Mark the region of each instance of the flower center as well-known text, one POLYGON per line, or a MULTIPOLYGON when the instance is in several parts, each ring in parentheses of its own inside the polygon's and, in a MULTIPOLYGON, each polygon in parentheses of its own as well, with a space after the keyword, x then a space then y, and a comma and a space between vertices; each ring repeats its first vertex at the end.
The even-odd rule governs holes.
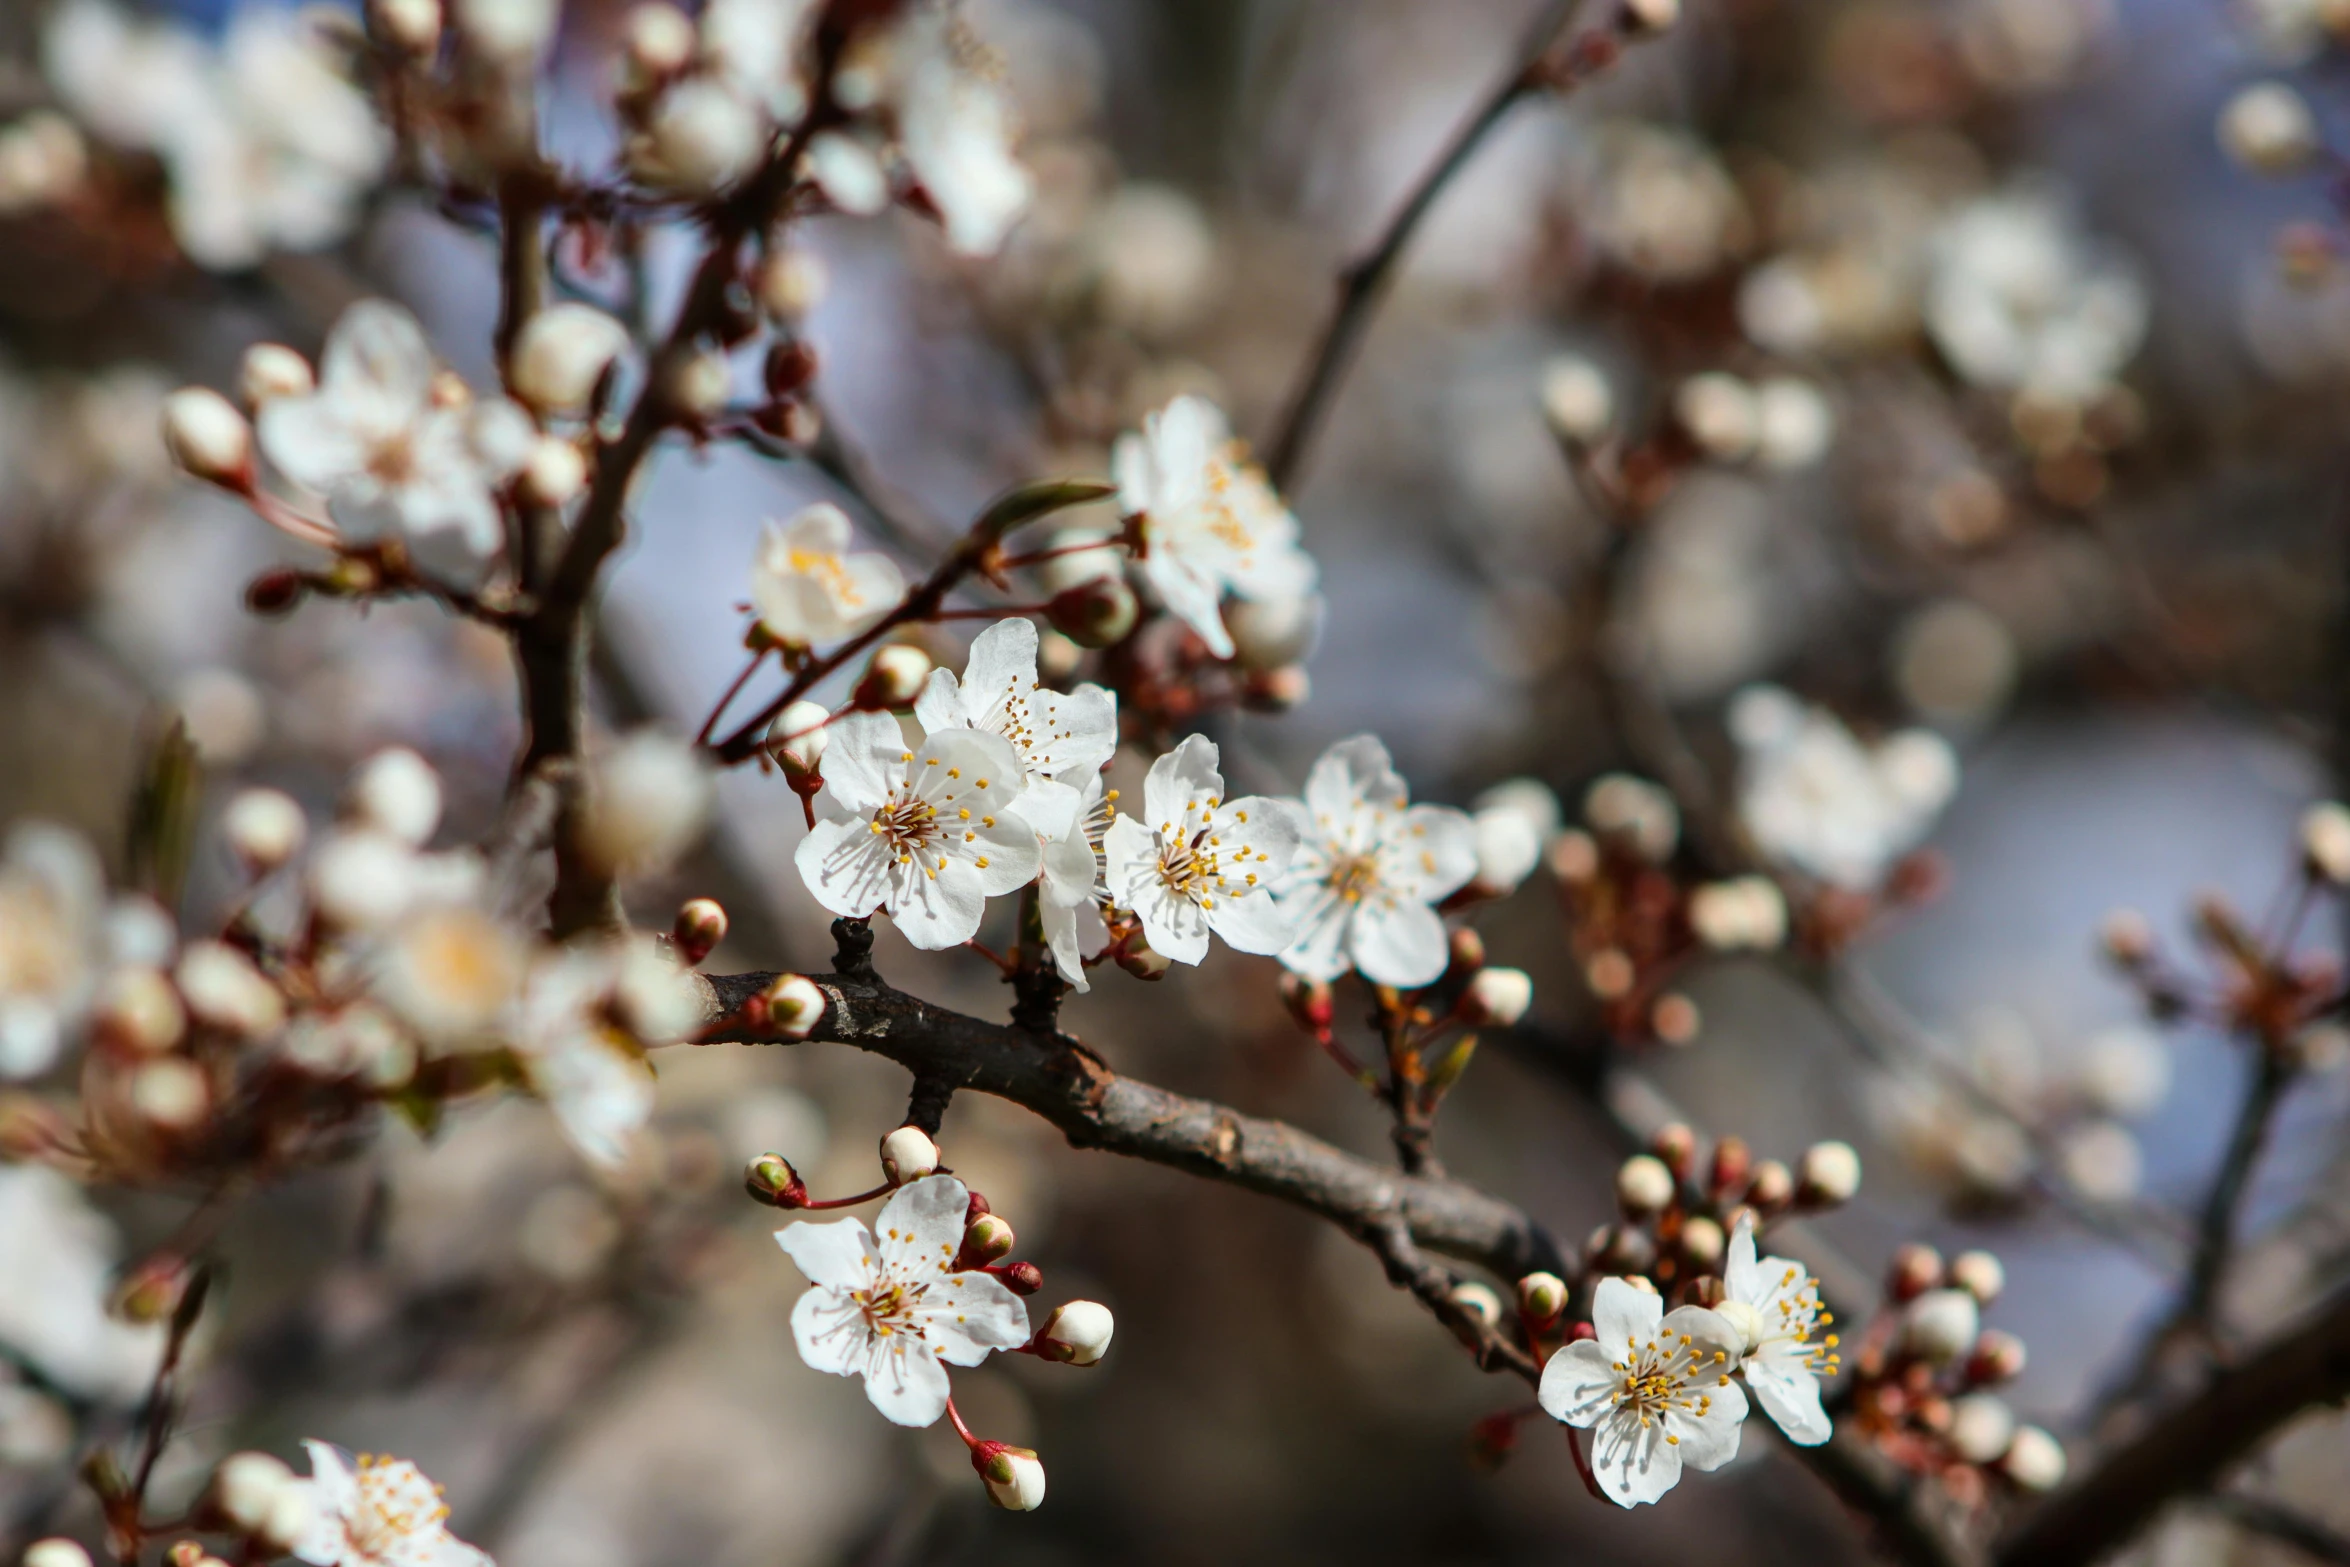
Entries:
POLYGON ((874 1337, 887 1338, 903 1333, 919 1338, 923 1335, 914 1310, 927 1289, 927 1285, 890 1281, 852 1292, 852 1299, 862 1315, 868 1330, 874 1337))
POLYGON ((789 551, 789 567, 792 573, 812 577, 818 581, 826 593, 844 607, 855 608, 863 601, 840 557, 834 554, 795 548, 789 551))
POLYGON ((1829 1332, 1816 1344, 1811 1341, 1814 1330, 1834 1323, 1833 1314, 1825 1310, 1818 1296, 1816 1281, 1806 1281, 1800 1290, 1790 1289, 1800 1276, 1800 1270, 1790 1267, 1783 1276, 1775 1309, 1763 1314, 1762 1332, 1765 1341, 1788 1345, 1812 1372, 1831 1376, 1840 1366, 1839 1336, 1829 1332))
POLYGON ((405 1464, 361 1454, 356 1473, 357 1502, 345 1520, 345 1532, 357 1556, 381 1559, 391 1555, 406 1541, 429 1532, 449 1517, 449 1507, 439 1500, 439 1490, 405 1464))
POLYGON ((1377 888, 1380 880, 1378 862, 1374 855, 1356 854, 1339 858, 1331 867, 1325 878, 1325 885, 1338 897, 1351 904, 1360 902, 1377 888))
POLYGON ((940 831, 935 807, 908 794, 900 794, 873 816, 870 831, 884 840, 900 863, 904 863, 938 836, 940 831))
POLYGON ((372 444, 367 455, 366 469, 370 476, 389 486, 405 485, 414 477, 416 471, 415 448, 410 431, 403 429, 387 435, 372 444))
MULTIPOLYGON (((1662 1342, 1627 1339, 1626 1360, 1613 1363, 1622 1380, 1610 1403, 1618 1412, 1636 1416, 1642 1428, 1676 1413, 1699 1420, 1710 1412, 1711 1394, 1696 1389, 1702 1375, 1712 1374, 1718 1386, 1728 1381, 1727 1353, 1696 1351, 1689 1335, 1667 1336, 1662 1342)), ((1678 1437, 1667 1431, 1666 1443, 1678 1446, 1678 1437)))

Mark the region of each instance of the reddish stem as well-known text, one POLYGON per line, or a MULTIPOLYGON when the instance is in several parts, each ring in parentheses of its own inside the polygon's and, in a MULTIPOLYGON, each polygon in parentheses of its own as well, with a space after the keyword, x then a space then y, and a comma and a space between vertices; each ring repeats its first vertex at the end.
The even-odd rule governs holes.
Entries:
POLYGON ((881 1185, 864 1193, 853 1196, 824 1200, 811 1200, 799 1205, 801 1211, 812 1211, 838 1209, 858 1205, 888 1194, 896 1188, 886 1181, 881 1185))
POLYGON ((724 714, 765 660, 769 649, 762 647, 754 651, 747 663, 721 695, 698 732, 694 743, 697 747, 706 745, 724 714))
POLYGON ((946 1399, 946 1411, 958 1436, 966 1443, 967 1448, 976 1449, 981 1445, 962 1418, 951 1394, 946 1399))

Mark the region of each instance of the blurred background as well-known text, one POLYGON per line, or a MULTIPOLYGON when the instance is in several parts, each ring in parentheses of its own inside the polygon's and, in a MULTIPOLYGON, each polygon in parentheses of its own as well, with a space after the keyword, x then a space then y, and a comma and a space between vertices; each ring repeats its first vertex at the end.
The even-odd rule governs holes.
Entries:
MULTIPOLYGON (((1869 1172, 1860 1199, 1819 1228, 1865 1275, 1904 1239, 1997 1250, 2010 1286, 1988 1317, 2031 1345, 2017 1410, 2073 1438, 2176 1286, 2176 1233, 2216 1162, 2245 1062, 2226 1038, 2153 1024, 2096 952, 2099 919, 2130 905, 2180 948, 2197 894, 2262 911, 2294 875, 2297 814, 2344 786, 2344 487, 2339 424, 2350 346, 2335 156, 2350 13, 2324 0, 1687 0, 1680 26, 1568 100, 1525 103, 1430 212, 1292 497, 1328 603, 1302 706, 1214 719, 1235 791, 1293 791, 1323 745, 1374 729, 1425 798, 1464 803, 1509 776, 1547 783, 1576 818, 1590 783, 1620 769, 1736 795, 1730 698, 1769 680, 1873 735, 1928 727, 1960 758, 1930 894, 1881 899, 1844 961, 1902 1044, 1859 1038, 1798 965, 1767 954, 1695 961, 1675 981, 1704 1021, 1685 1046, 1635 1041, 1639 1070, 1699 1123, 1787 1159, 1822 1136, 1853 1141, 1869 1172), (1576 479, 1601 430, 1672 458, 1629 526, 1576 479)), ((1084 1375, 1008 1357, 957 1380, 975 1427, 1045 1452, 1052 1501, 1032 1517, 990 1513, 950 1432, 900 1432, 793 1353, 786 1318, 801 1285, 735 1183, 746 1156, 785 1149, 823 1190, 860 1187, 906 1087, 898 1069, 836 1048, 711 1048, 660 1059, 659 1159, 624 1184, 595 1183, 529 1102, 469 1108, 429 1143, 391 1124, 365 1157, 250 1200, 226 1236, 228 1295, 197 1343, 193 1408, 157 1489, 183 1495, 225 1451, 317 1438, 410 1456, 448 1486, 455 1530, 513 1566, 1125 1562, 1864 1561, 1861 1534, 1774 1441, 1637 1517, 1592 1501, 1544 1422, 1498 1470, 1471 1459, 1470 1423, 1515 1403, 1339 1234, 1262 1200, 1070 1148, 1012 1107, 964 1098, 945 1126, 954 1165, 1014 1220, 1053 1297, 1097 1296, 1120 1316, 1116 1353, 1084 1375)), ((256 338, 313 351, 345 302, 379 292, 409 302, 470 380, 489 381, 496 252, 478 226, 374 174, 331 97, 231 47, 255 0, 160 7, 236 95, 283 106, 225 170, 158 140, 135 48, 93 80, 40 0, 16 0, 0 30, 0 821, 59 819, 113 845, 156 737, 184 720, 213 801, 258 780, 324 805, 358 757, 400 741, 445 770, 457 842, 492 820, 520 733, 504 646, 423 603, 247 615, 243 585, 297 548, 172 472, 154 432, 160 394, 185 380, 223 386, 256 338), (189 189, 252 191, 245 231, 200 232, 189 189)), ((1270 431, 1344 264, 1510 64, 1532 8, 1508 0, 973 0, 1020 101, 1039 198, 999 259, 964 264, 904 214, 811 222, 831 285, 811 317, 826 417, 936 542, 1011 481, 1105 471, 1109 440, 1178 390, 1210 392, 1245 433, 1270 431)), ((109 1268, 185 1215, 173 1194, 79 1194, 0 1169, 0 1528, 0 1537, 90 1525, 70 1464, 84 1440, 126 1429, 153 1340, 85 1320, 109 1268)), ((659 458, 599 627, 598 719, 691 729, 737 666, 748 567, 762 522, 835 492, 807 465, 680 445, 659 458)), ((1534 974, 1540 1027, 1482 1053, 1438 1131, 1448 1163, 1574 1237, 1607 1220, 1619 1144, 1570 1060, 1595 1011, 1568 890, 1542 872, 1478 919, 1494 957, 1534 974)), ((1385 1156, 1384 1121, 1284 1017, 1268 963, 1224 951, 1148 990, 1113 972, 1063 1018, 1116 1067, 1385 1156)), ((2231 1288, 2239 1321, 2275 1321, 2350 1269, 2342 1078, 2300 1085, 2250 1198, 2252 1241, 2231 1288)), ((690 892, 720 896, 736 921, 713 970, 824 965, 826 924, 790 867, 800 808, 778 778, 730 775, 707 853, 629 900, 653 928, 690 892)), ((546 123, 567 162, 607 163, 617 5, 570 3, 546 123)), ((2320 1415, 2264 1458, 2273 1490, 2349 1528, 2339 1418, 2320 1415)), ((1010 998, 969 955, 915 954, 884 926, 876 959, 899 987, 992 1017, 1010 998)), ((2184 1509, 2137 1559, 2245 1563, 2295 1559, 2184 1509)), ((186 897, 198 913, 231 895, 228 864, 199 855, 186 897)), ((657 236, 649 276, 667 299, 694 252, 657 236)))

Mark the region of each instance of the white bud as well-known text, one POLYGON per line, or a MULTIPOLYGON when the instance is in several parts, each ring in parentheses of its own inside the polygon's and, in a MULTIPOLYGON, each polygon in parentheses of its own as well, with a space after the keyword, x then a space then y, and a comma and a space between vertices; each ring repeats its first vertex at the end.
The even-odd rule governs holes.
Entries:
POLYGON ((210 1106, 210 1087, 203 1071, 185 1057, 165 1056, 143 1062, 131 1076, 128 1093, 131 1108, 139 1117, 157 1128, 181 1132, 200 1124, 210 1106))
POLYGON ((1498 1294, 1484 1283, 1472 1280, 1454 1284, 1449 1293, 1452 1303, 1490 1328, 1498 1323, 1502 1317, 1503 1306, 1498 1294))
POLYGON ((1951 1284, 1966 1292, 1982 1305, 1988 1305, 2003 1291, 2005 1279, 2003 1266, 1995 1254, 1976 1248, 1960 1254, 1951 1261, 1948 1268, 1948 1277, 1951 1284))
MULTIPOLYGON (((811 980, 801 974, 787 973, 777 977, 763 993, 770 1030, 783 1038, 795 1040, 807 1038, 821 1018, 827 1004, 823 991, 811 980)), ((889 1144, 886 1138, 882 1147, 885 1167, 890 1157, 889 1144)), ((936 1155, 934 1147, 929 1155, 934 1168, 936 1155)), ((910 1127, 899 1131, 914 1131, 910 1127)))
POLYGON ((511 370, 513 394, 544 414, 576 416, 586 412, 597 383, 630 342, 626 328, 611 316, 582 303, 564 301, 535 313, 522 327, 516 339, 511 370))
POLYGON ((679 352, 667 365, 663 377, 663 392, 672 409, 691 419, 707 421, 724 411, 732 384, 732 371, 725 354, 712 346, 702 345, 679 352))
POLYGON ((859 688, 859 697, 871 706, 895 708, 908 705, 918 697, 934 666, 934 661, 921 648, 908 644, 895 643, 882 646, 874 652, 859 688))
POLYGON ((384 834, 369 830, 342 830, 325 837, 309 861, 308 880, 313 904, 320 918, 342 930, 360 932, 379 930, 399 919, 415 901, 419 890, 418 860, 408 846, 384 834))
POLYGON ((1518 968, 1486 967, 1478 971, 1464 994, 1462 1011, 1472 1022, 1508 1027, 1518 1022, 1530 1008, 1533 988, 1530 976, 1518 968))
POLYGON ((1836 421, 1834 409, 1823 394, 1807 380, 1783 377, 1764 381, 1756 393, 1756 457, 1764 467, 1785 471, 1811 466, 1824 456, 1833 439, 1836 421))
POLYGON ((265 1533, 280 1492, 295 1479, 285 1462, 267 1453, 249 1451, 232 1454, 219 1465, 212 1480, 212 1500, 219 1513, 241 1533, 254 1537, 265 1533))
POLYGON ((246 418, 225 398, 208 388, 186 387, 167 395, 162 404, 162 436, 173 461, 191 476, 232 488, 242 488, 251 481, 253 432, 246 418))
POLYGON ((1671 1172, 1663 1162, 1651 1155, 1639 1154, 1626 1159, 1617 1172, 1615 1187, 1618 1200, 1628 1214, 1643 1216, 1659 1213, 1671 1203, 1676 1193, 1676 1183, 1671 1172))
POLYGON ((64 201, 82 186, 89 172, 89 145, 78 127, 63 115, 47 109, 35 109, 0 131, 0 214, 17 215, 64 201))
POLYGON ((62 1537, 53 1537, 36 1541, 26 1548, 21 1559, 22 1567, 92 1567, 92 1560, 85 1548, 73 1540, 62 1537))
POLYGON ((587 488, 588 460, 575 443, 557 436, 547 435, 534 441, 522 466, 520 476, 521 491, 525 499, 538 505, 560 508, 578 497, 587 488))
POLYGON ((814 251, 799 246, 777 246, 766 251, 754 278, 754 293, 762 309, 773 318, 786 323, 799 321, 818 306, 828 290, 829 276, 825 262, 814 251))
POLYGON ((1785 939, 1788 920, 1784 897, 1776 883, 1767 876, 1750 875, 1698 886, 1689 896, 1688 915, 1693 932, 1703 944, 1720 951, 1776 949, 1785 939))
POLYGON ((104 979, 97 998, 94 1020, 117 1044, 137 1053, 152 1054, 171 1049, 185 1035, 186 1015, 178 992, 158 969, 142 965, 129 965, 113 969, 104 979))
POLYGON ((1669 30, 1677 23, 1680 13, 1680 0, 1624 0, 1623 14, 1625 30, 1637 33, 1659 33, 1669 30))
POLYGON ((1737 462, 1751 454, 1759 436, 1760 412, 1753 390, 1741 379, 1723 372, 1707 372, 1691 377, 1677 389, 1673 402, 1674 414, 1685 431, 1705 455, 1718 461, 1737 462))
POLYGON ((286 863, 299 851, 307 835, 308 819, 300 805, 283 791, 267 788, 250 788, 237 793, 222 814, 221 827, 226 842, 253 875, 264 874, 286 863))
POLYGON ((1584 799, 1584 816, 1595 831, 1626 841, 1643 858, 1658 865, 1671 858, 1681 830, 1678 809, 1672 796, 1660 786, 1628 774, 1613 773, 1594 781, 1584 799))
POLYGON ((1546 843, 1557 835, 1563 827, 1563 811, 1555 791, 1539 780, 1531 777, 1514 777, 1503 781, 1481 792, 1471 803, 1475 813, 1508 812, 1521 816, 1533 830, 1538 840, 1546 843))
POLYGON ((666 3, 650 3, 633 6, 625 18, 625 46, 630 64, 647 78, 662 79, 684 70, 693 60, 699 42, 693 20, 677 7, 666 3))
POLYGON ((414 848, 430 839, 441 818, 442 791, 438 773, 417 753, 401 746, 379 751, 362 763, 350 782, 347 804, 352 820, 414 848))
POLYGON ((1761 1345, 1768 1329, 1758 1309, 1745 1301, 1734 1299, 1725 1299, 1712 1308, 1739 1334, 1742 1355, 1751 1353, 1761 1345))
POLYGON ((698 78, 682 82, 662 93, 646 125, 650 165, 640 170, 646 177, 683 192, 708 193, 724 188, 748 172, 765 151, 770 137, 769 127, 757 108, 725 84, 714 79, 698 78))
POLYGON ((2283 82, 2270 81, 2247 86, 2236 93, 2222 110, 2218 124, 2218 139, 2229 156, 2252 172, 2274 175, 2289 173, 2305 164, 2321 143, 2319 128, 2309 106, 2297 91, 2283 82))
POLYGON ((277 399, 307 395, 315 390, 315 374, 308 360, 291 348, 276 343, 257 343, 249 347, 242 357, 239 376, 240 397, 248 408, 256 408, 277 399))
POLYGON ((614 987, 614 1011, 629 1033, 641 1044, 654 1047, 679 1043, 703 1021, 700 987, 687 971, 646 945, 632 943, 623 960, 614 987))
POLYGON ((2153 1112, 2169 1094, 2172 1079, 2171 1060, 2163 1043, 2144 1028, 2124 1024, 2100 1033, 2088 1044, 2077 1081, 2083 1097, 2102 1114, 2133 1120, 2153 1112))
POLYGON ((1568 1287, 1558 1275, 1545 1271, 1537 1271, 1521 1278, 1516 1286, 1521 1309, 1526 1316, 1538 1322, 1550 1321, 1563 1313, 1568 1301, 1568 1287))
POLYGON ((558 0, 458 0, 456 24, 464 48, 486 63, 505 68, 534 67, 552 42, 559 20, 558 0))
POLYGON ((1505 807, 1481 809, 1472 817, 1477 861, 1474 888, 1491 897, 1505 896, 1521 885, 1541 858, 1541 839, 1533 822, 1520 810, 1505 807))
POLYGON ((1605 373, 1592 361, 1578 354, 1556 356, 1544 367, 1539 396, 1544 416, 1555 433, 1563 439, 1580 445, 1596 441, 1608 431, 1614 416, 1613 393, 1605 373))
MULTIPOLYGON (((1122 576, 1127 552, 1116 542, 1116 535, 1100 528, 1066 528, 1047 536, 1040 552, 1049 557, 1038 562, 1034 569, 1046 592, 1054 595, 1098 581, 1122 576)), ((1237 601, 1226 609, 1238 608, 1237 601)))
POLYGON ((285 1021, 284 997, 243 952, 220 941, 192 942, 182 953, 173 976, 190 1013, 201 1022, 237 1035, 255 1038, 275 1031, 285 1021))
POLYGON ((2135 1196, 2141 1188, 2145 1160, 2138 1140, 2127 1127, 2111 1120, 2095 1119, 2077 1124, 2063 1133, 2058 1150, 2058 1162, 2067 1181, 2084 1196, 2099 1202, 2123 1202, 2135 1196))
POLYGON ((653 729, 634 731, 597 759, 588 774, 580 844, 590 859, 606 870, 640 872, 665 868, 687 849, 701 832, 709 810, 712 788, 707 770, 693 747, 653 729))
POLYGON ((265 1542, 279 1546, 290 1552, 294 1544, 307 1538, 314 1520, 316 1507, 312 1486, 305 1484, 283 1486, 275 1496, 269 1517, 259 1535, 265 1542))
POLYGON ((1850 1201, 1857 1192, 1861 1179, 1861 1164, 1857 1153, 1848 1143, 1832 1140, 1815 1143, 1801 1157, 1796 1174, 1799 1195, 1806 1203, 1818 1205, 1838 1205, 1850 1201))
POLYGON ((2017 1427, 2000 1463, 2003 1472, 2022 1490, 2037 1493, 2051 1491, 2063 1482, 2066 1470, 2066 1455, 2060 1442, 2046 1431, 2034 1426, 2017 1427))
POLYGON ((1953 1400, 1948 1435, 1949 1444, 1958 1457, 1971 1464, 1986 1465, 1999 1460, 2008 1451, 2016 1429, 2015 1417, 2003 1399, 1992 1393, 1977 1391, 1953 1400))
POLYGON ((858 137, 839 132, 823 132, 812 138, 806 157, 806 172, 838 210, 853 215, 871 216, 884 210, 890 203, 888 174, 874 148, 858 137))
POLYGON ((1114 1317, 1107 1307, 1093 1301, 1077 1300, 1065 1303, 1055 1309, 1039 1335, 1039 1340, 1052 1359, 1076 1366, 1089 1366, 1098 1363, 1107 1351, 1114 1333, 1114 1317))
POLYGON ((1243 669, 1269 671, 1304 662, 1319 642, 1326 606, 1319 593, 1294 597, 1262 599, 1235 598, 1224 606, 1223 619, 1235 647, 1235 659, 1243 669))
POLYGON ((1907 1352, 1933 1366, 1947 1365, 1971 1349, 1980 1327, 1979 1304, 1973 1296, 1962 1289, 1937 1288, 1920 1294, 1905 1310, 1901 1328, 1901 1343, 1907 1352))
POLYGON ((1031 1450, 1005 1446, 996 1448, 977 1465, 990 1499, 997 1506, 1012 1511, 1030 1511, 1041 1505, 1046 1493, 1045 1471, 1037 1455, 1031 1450))
POLYGON ((2301 818, 2300 830, 2303 853, 2312 872, 2337 885, 2350 884, 2350 808, 2338 802, 2326 801, 2310 807, 2301 818))
POLYGON ((829 730, 826 726, 830 713, 822 704, 802 699, 789 705, 770 727, 769 734, 785 767, 803 774, 813 773, 818 770, 828 742, 829 730))
POLYGON ((931 1137, 915 1126, 903 1125, 887 1134, 880 1142, 880 1156, 885 1175, 892 1185, 903 1185, 935 1173, 940 1161, 939 1150, 931 1137))

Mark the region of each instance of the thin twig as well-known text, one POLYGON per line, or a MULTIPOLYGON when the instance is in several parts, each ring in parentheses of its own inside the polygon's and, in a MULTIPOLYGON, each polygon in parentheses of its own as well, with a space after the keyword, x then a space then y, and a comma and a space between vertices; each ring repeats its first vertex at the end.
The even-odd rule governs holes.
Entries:
POLYGON ((2350 1537, 2306 1514, 2271 1499, 2224 1491, 2207 1499, 2207 1507, 2241 1528, 2285 1544, 2314 1561, 2333 1564, 2350 1564, 2350 1537))

